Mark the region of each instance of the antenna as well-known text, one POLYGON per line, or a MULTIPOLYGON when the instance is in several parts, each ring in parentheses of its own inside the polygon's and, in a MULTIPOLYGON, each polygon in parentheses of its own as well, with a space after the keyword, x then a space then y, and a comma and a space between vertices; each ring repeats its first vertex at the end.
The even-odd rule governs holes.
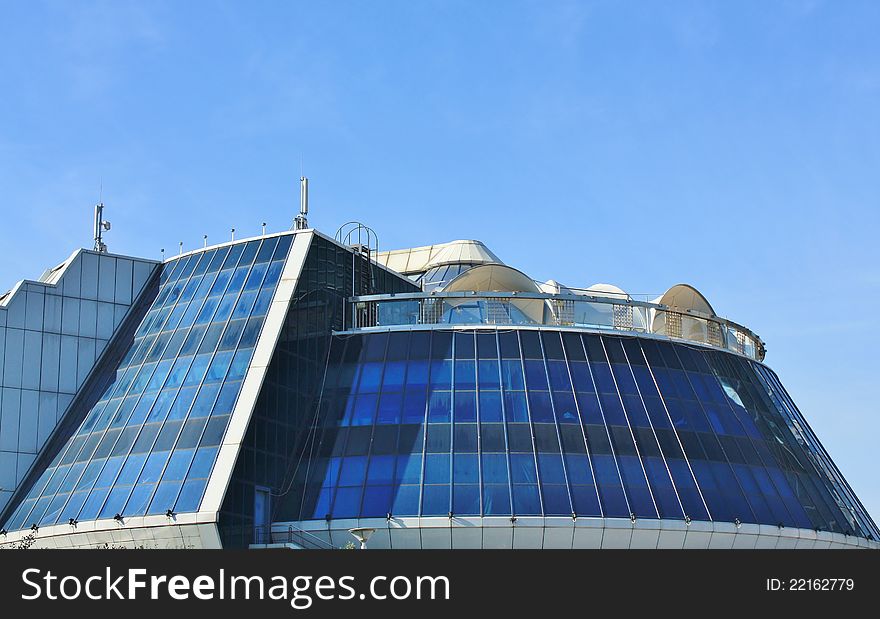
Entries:
POLYGON ((262 225, 262 235, 265 236, 266 234, 266 222, 263 222, 262 225))
MULTIPOLYGON (((95 207, 94 230, 94 251, 101 253, 107 253, 107 247, 103 240, 103 232, 111 230, 111 225, 109 221, 103 220, 103 215, 104 205, 100 196, 99 198, 99 202, 95 207)), ((100 194, 102 195, 102 184, 101 186, 100 194)))
POLYGON ((231 241, 234 241, 235 239, 235 227, 231 228, 231 241))
POLYGON ((308 223, 307 219, 308 211, 308 178, 304 176, 301 176, 300 181, 300 211, 294 221, 294 230, 303 230, 308 228, 308 223))
POLYGON ((204 246, 206 249, 208 242, 207 243, 208 236, 206 233, 203 237, 204 246))

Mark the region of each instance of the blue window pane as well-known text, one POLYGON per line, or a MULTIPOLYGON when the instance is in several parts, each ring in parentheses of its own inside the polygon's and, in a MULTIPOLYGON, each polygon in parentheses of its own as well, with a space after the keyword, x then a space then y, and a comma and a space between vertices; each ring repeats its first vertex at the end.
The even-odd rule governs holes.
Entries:
POLYGON ((551 403, 549 392, 543 391, 529 391, 528 399, 533 422, 550 422, 554 421, 554 415, 551 403))
POLYGON ((500 386, 500 368, 498 360, 480 360, 478 363, 478 369, 479 375, 478 380, 480 389, 498 389, 500 386))
POLYGON ((504 392, 504 402, 505 416, 508 422, 528 422, 528 411, 524 392, 504 392))
POLYGON ((196 394, 196 387, 187 387, 180 390, 177 397, 171 407, 168 417, 169 420, 183 419, 186 416, 192 404, 196 394))
POLYGON ((512 513, 510 501, 510 490, 508 485, 493 484, 483 486, 483 510, 486 515, 509 515, 512 513))
POLYGON ((382 424, 396 424, 400 422, 402 404, 403 402, 403 395, 400 393, 383 393, 379 400, 377 423, 382 424))
POLYGON ((116 481, 115 485, 132 485, 136 480, 146 459, 146 454, 140 454, 138 455, 132 455, 128 457, 116 481))
POLYGON ((503 454, 488 454, 484 453, 482 456, 482 471, 484 484, 498 483, 508 484, 507 457, 503 454))
POLYGON ((191 366, 190 367, 183 384, 187 386, 197 385, 203 381, 206 372, 211 358, 211 354, 200 354, 195 357, 191 366))
POLYGON ((449 361, 440 361, 436 360, 431 363, 430 376, 430 384, 434 387, 440 389, 451 389, 452 375, 452 363, 449 361))
POLYGON ((80 512, 79 518, 83 520, 93 520, 97 518, 100 509, 110 491, 110 488, 104 488, 92 490, 83 506, 82 510, 80 512))
POLYGON ((600 516, 601 514, 598 496, 595 486, 576 485, 571 487, 572 500, 573 500, 575 513, 579 515, 596 516, 600 516))
POLYGON ((237 350, 229 369, 226 380, 229 381, 243 379, 247 370, 253 351, 254 350, 251 348, 237 350))
POLYGON ((208 478, 218 451, 218 447, 205 447, 197 450, 188 474, 187 475, 188 480, 208 478))
POLYGON ((425 484, 448 484, 450 481, 450 454, 429 454, 425 456, 425 484))
POLYGON ((364 491, 363 504, 360 517, 380 517, 384 516, 391 511, 393 490, 391 486, 384 485, 382 486, 367 486, 364 491))
POLYGON ((507 390, 522 390, 525 388, 522 370, 522 366, 520 360, 503 360, 501 365, 502 373, 502 386, 507 390))
POLYGON ((406 377, 406 383, 407 387, 425 387, 428 383, 428 365, 427 361, 419 360, 412 360, 408 362, 406 377))
POLYGON ((420 486, 416 485, 405 485, 398 488, 394 497, 391 511, 393 515, 402 516, 407 516, 418 515, 419 511, 420 491, 420 486))
POLYGON ((380 456, 373 456, 370 460, 367 478, 367 483, 371 485, 387 485, 392 483, 394 479, 394 469, 395 457, 390 455, 384 455, 380 456))
POLYGON ((514 506, 514 513, 518 515, 538 515, 542 514, 537 485, 514 485, 512 488, 513 492, 514 506))
POLYGON ((473 391, 456 391, 454 397, 454 417, 456 422, 469 421, 476 421, 477 416, 476 405, 476 393, 473 391))
POLYGON ((421 482, 422 460, 422 456, 420 455, 409 455, 397 456, 396 480, 402 484, 417 484, 421 482))
POLYGON ((96 482, 95 487, 101 488, 110 486, 122 466, 123 461, 123 457, 117 456, 108 459, 103 469, 96 482))
POLYGON ((154 484, 136 486, 133 490, 122 512, 123 516, 141 515, 145 514, 150 498, 155 488, 154 484))
POLYGON ((342 463, 339 480, 339 486, 351 486, 363 484, 366 469, 367 459, 363 456, 346 457, 342 463))
POLYGON ((164 514, 169 509, 173 509, 178 495, 182 486, 182 481, 162 481, 158 486, 148 509, 148 514, 164 514))
POLYGON ((457 515, 480 515, 480 487, 475 484, 471 485, 455 485, 453 488, 453 513, 457 515))
POLYGON ((161 473, 169 456, 169 451, 154 452, 147 458, 146 463, 138 479, 138 484, 152 484, 158 482, 161 473))
POLYGON ((422 423, 425 419, 427 399, 427 395, 425 389, 412 390, 408 389, 405 393, 402 423, 422 423))
POLYGON ((435 391, 431 393, 428 408, 428 418, 429 422, 449 422, 451 419, 451 406, 452 400, 450 391, 435 391))
POLYGON ((454 381, 456 389, 469 390, 475 389, 476 385, 475 365, 475 361, 455 361, 455 379, 454 381))
POLYGON ((377 394, 369 394, 367 395, 361 395, 356 398, 352 418, 352 425, 359 426, 365 426, 372 425, 376 413, 377 399, 377 394))
POLYGON ((207 483, 207 479, 198 479, 196 480, 188 481, 184 483, 179 496, 175 505, 174 511, 179 512, 192 512, 197 511, 207 483))
POLYGON ((162 477, 163 481, 174 481, 183 480, 189 468, 190 463, 194 455, 194 450, 178 450, 173 453, 162 477))
POLYGON ((378 393, 382 375, 382 363, 365 363, 361 368, 361 375, 358 390, 361 393, 378 393))
POLYGON ((422 515, 446 515, 450 510, 450 485, 425 485, 423 491, 423 498, 422 515))
POLYGON ((557 422, 561 424, 578 424, 580 420, 575 402, 574 396, 569 392, 553 392, 552 396, 557 422))
POLYGON ((230 414, 231 413, 240 390, 241 385, 241 381, 229 382, 228 380, 224 382, 213 408, 212 415, 214 416, 230 414))
POLYGON ((511 476, 513 483, 529 483, 533 484, 537 483, 537 476, 535 466, 534 456, 530 454, 511 454, 510 458, 511 476))
POLYGON ((544 515, 569 515, 574 512, 569 498, 567 485, 554 485, 542 484, 542 494, 544 506, 544 515))
POLYGON ((479 482, 479 462, 477 454, 455 454, 454 459, 454 464, 453 479, 455 484, 467 484, 479 482))
POLYGON ((219 383, 208 385, 203 385, 199 391, 197 396, 190 411, 189 417, 204 417, 209 416, 212 410, 214 402, 218 394, 220 387, 219 383))
POLYGON ((121 513, 126 502, 131 492, 132 487, 116 487, 112 489, 98 517, 101 519, 112 518, 117 514, 121 513))
POLYGON ((538 468, 540 473, 541 481, 546 484, 565 484, 566 480, 561 457, 557 454, 546 454, 542 453, 538 455, 538 468))
POLYGON ((225 376, 233 357, 231 350, 226 352, 220 352, 216 354, 209 367, 205 377, 206 382, 222 381, 225 376))
POLYGON ((332 514, 334 518, 349 518, 358 517, 362 492, 362 487, 357 487, 342 487, 337 490, 333 506, 332 514))
POLYGON ((488 422, 498 422, 503 420, 501 401, 501 395, 499 391, 479 391, 479 416, 481 421, 488 422))

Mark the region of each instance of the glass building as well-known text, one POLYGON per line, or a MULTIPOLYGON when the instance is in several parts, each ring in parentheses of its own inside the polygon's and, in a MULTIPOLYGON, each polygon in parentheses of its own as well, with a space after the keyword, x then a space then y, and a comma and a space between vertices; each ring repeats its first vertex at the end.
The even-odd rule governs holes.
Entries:
MULTIPOLYGON (((880 532, 764 359, 764 343, 748 328, 720 317, 696 288, 678 284, 653 301, 636 301, 617 287, 601 284, 582 289, 535 281, 502 261, 478 241, 461 241, 382 253, 304 228, 205 248, 158 263, 145 262, 136 285, 126 276, 123 295, 110 293, 110 322, 98 322, 105 341, 84 366, 38 448, 12 473, 0 516, 2 546, 32 535, 42 547, 92 547, 106 543, 144 547, 247 547, 338 548, 349 542, 352 528, 374 528, 370 548, 880 548, 880 532)), ((8 310, 23 294, 20 287, 0 298, 0 359, 16 358, 8 310)), ((61 294, 75 276, 68 261, 42 281, 45 295, 61 294)), ((39 409, 18 395, 17 418, 39 418, 39 409)), ((43 348, 41 368, 61 363, 62 351, 43 348)), ((24 312, 36 340, 52 331, 29 315, 24 312)), ((0 438, 9 433, 6 400, 0 400, 0 438)), ((82 264, 75 277, 101 280, 82 264)), ((106 252, 88 264, 105 264, 106 252)))

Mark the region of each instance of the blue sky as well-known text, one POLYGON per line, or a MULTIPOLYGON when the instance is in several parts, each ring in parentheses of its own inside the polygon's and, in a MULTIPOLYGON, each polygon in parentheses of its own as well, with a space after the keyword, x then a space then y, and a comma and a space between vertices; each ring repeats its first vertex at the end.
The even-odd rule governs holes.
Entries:
POLYGON ((607 281, 639 294, 660 293, 673 283, 688 282, 703 290, 718 312, 754 329, 768 342, 768 364, 775 369, 875 519, 880 519, 880 486, 875 446, 880 425, 877 312, 880 296, 877 231, 880 225, 880 3, 793 1, 771 2, 238 2, 5 2, 0 23, 0 186, 2 194, 0 289, 62 261, 75 247, 90 246, 92 209, 101 185, 113 229, 106 237, 111 251, 158 257, 160 251, 226 240, 232 226, 240 235, 288 228, 297 208, 301 156, 311 183, 311 223, 330 235, 347 220, 360 219, 378 231, 382 249, 479 237, 503 259, 543 281, 551 277, 574 287, 607 281))

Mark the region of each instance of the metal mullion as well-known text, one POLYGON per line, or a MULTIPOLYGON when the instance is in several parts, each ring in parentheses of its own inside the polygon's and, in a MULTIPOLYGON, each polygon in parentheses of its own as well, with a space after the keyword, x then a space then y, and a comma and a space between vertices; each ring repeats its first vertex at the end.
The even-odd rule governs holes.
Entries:
MULTIPOLYGON (((776 493, 786 513, 788 513, 791 522, 795 522, 795 518, 785 501, 783 499, 778 485, 771 475, 767 473, 768 463, 761 453, 756 450, 758 457, 761 461, 765 473, 776 493)), ((732 413, 737 422, 745 432, 745 427, 736 414, 733 408, 726 399, 725 404, 732 413)), ((720 380, 711 364, 709 365, 713 370, 713 376, 716 380, 720 380)), ((746 431, 746 436, 750 441, 752 440, 746 431)), ((743 405, 742 409, 748 411, 743 405)), ((725 393, 725 398, 730 398, 725 393)))
MULTIPOLYGON (((685 515, 685 510, 678 491, 675 480, 667 463, 665 454, 659 440, 649 413, 648 413, 642 393, 635 375, 625 347, 621 346, 624 356, 627 360, 627 365, 641 403, 652 434, 660 452, 664 467, 668 475, 683 516, 685 515)), ((652 483, 648 480, 649 489, 652 483)), ((658 517, 662 517, 659 513, 658 508, 658 517)), ((640 345, 638 350, 642 351, 640 345)), ((636 448, 638 449, 637 443, 636 448)))
MULTIPOLYGON (((712 513, 706 501, 699 483, 692 468, 689 457, 684 447, 671 416, 663 393, 660 389, 653 368, 644 351, 643 347, 639 344, 640 349, 648 370, 650 374, 667 417, 670 423, 670 427, 682 453, 682 457, 687 466, 696 489, 711 522, 712 519, 712 513)), ((686 518, 690 515, 683 511, 686 518)))
MULTIPOLYGON (((609 369, 623 412, 637 456, 643 476, 658 518, 660 518, 659 510, 653 494, 653 490, 647 476, 643 460, 629 418, 624 401, 620 392, 616 377, 613 370, 612 363, 606 349, 605 345, 604 338, 600 336, 600 342, 606 357, 608 363, 609 369)), ((635 514, 632 510, 630 514, 635 514)), ((621 343, 621 350, 623 348, 621 343)))
MULTIPOLYGON (((718 438, 718 433, 712 429, 712 435, 717 442, 725 458, 724 462, 732 475, 741 494, 745 502, 755 519, 757 520, 752 504, 742 486, 742 484, 735 472, 729 456, 724 446, 718 438)), ((698 395, 694 387, 684 363, 681 363, 681 358, 678 354, 678 351, 674 345, 672 349, 682 367, 681 371, 691 390, 696 397, 698 395)), ((704 403, 699 399, 695 399, 700 411, 709 427, 712 428, 712 425, 704 407, 704 403)), ((699 432, 695 432, 696 437, 702 446, 704 441, 699 437, 699 432)), ((734 518, 742 518, 739 514, 734 518)), ((713 471, 712 476, 716 477, 713 471)))
MULTIPOLYGON (((147 507, 147 511, 149 511, 149 507, 153 499, 158 488, 162 481, 162 477, 167 469, 168 464, 170 463, 171 457, 175 451, 184 427, 186 423, 189 419, 189 415, 192 410, 192 408, 199 393, 204 385, 205 378, 203 377, 200 383, 194 387, 198 387, 198 391, 194 394, 193 400, 190 404, 187 410, 187 414, 182 419, 181 427, 181 431, 176 438, 174 443, 169 450, 169 456, 161 470, 158 475, 153 491, 148 498, 146 502, 147 507)), ((241 259, 243 252, 239 254, 237 259, 236 264, 231 270, 230 279, 223 291, 224 292, 217 296, 222 299, 222 297, 229 290, 229 286, 232 280, 232 275, 235 271, 240 265, 241 259)), ((177 501, 178 500, 183 487, 186 481, 186 477, 192 465, 192 460, 181 482, 181 485, 173 499, 171 502, 173 506, 177 501)), ((217 343, 211 354, 210 358, 206 367, 206 376, 211 363, 216 355, 219 348, 220 343, 223 333, 218 339, 217 343)), ((238 292, 236 296, 235 301, 233 304, 233 310, 243 291, 243 288, 247 277, 246 275, 241 284, 242 288, 238 292)), ((231 312, 230 315, 225 321, 224 326, 224 334, 226 329, 231 321, 231 312)), ((202 430, 202 432, 199 436, 199 441, 203 435, 208 423, 210 420, 210 415, 209 415, 206 422, 205 426, 202 430)), ((158 440, 158 437, 167 420, 167 416, 163 421, 160 427, 159 433, 157 433, 156 440, 158 440)), ((199 341, 199 346, 203 342, 205 337, 207 333, 207 327, 205 331, 199 341)), ((212 318, 215 316, 220 304, 218 304, 213 313, 212 318)), ((220 389, 218 392, 213 401, 215 406, 216 401, 219 396, 220 389)), ((180 392, 183 386, 182 384, 179 390, 178 388, 178 394, 175 398, 175 402, 180 392)), ((194 447, 193 462, 195 457, 195 453, 198 449, 197 445, 195 449, 194 447)), ((212 321, 210 319, 205 325, 210 325, 212 321)), ((193 353, 193 362, 197 354, 197 353, 193 353)), ((193 326, 187 328, 191 330, 195 327, 193 326)), ((198 351, 198 345, 195 350, 198 351)), ((224 383, 221 379, 221 385, 224 383)), ((152 444, 155 445, 155 440, 152 444)), ((253 265, 251 262, 251 269, 253 265)), ((256 252, 254 258, 254 260, 256 256, 256 252)), ((151 451, 147 453, 153 453, 151 451)), ((207 297, 204 299, 207 300, 207 297)), ((241 336, 240 334, 239 340, 241 336)), ((218 275, 219 277, 219 270, 218 275)), ((228 375, 228 368, 227 373, 228 375)), ((213 465, 212 470, 213 472, 213 465)), ((209 477, 210 479, 210 472, 209 477)), ((233 355, 234 358, 234 352, 233 355)), ((152 445, 151 448, 152 451, 152 445)))
POLYGON ((824 455, 827 465, 833 472, 835 477, 846 492, 855 510, 857 517, 863 524, 867 530, 871 531, 873 535, 880 537, 880 532, 856 494, 855 494, 830 456, 811 428, 784 389, 778 380, 774 375, 774 380, 779 386, 789 403, 792 409, 800 418, 805 428, 811 435, 820 453, 824 455))
MULTIPOLYGON (((581 345, 584 351, 588 370, 595 390, 596 399, 610 449, 612 450, 612 459, 614 462, 621 488, 627 508, 631 514, 633 513, 621 474, 616 451, 610 432, 607 420, 604 413, 604 408, 599 393, 597 384, 591 366, 591 358, 587 351, 582 337, 580 337, 581 345)), ((598 482, 596 479, 597 492, 598 494, 598 482)), ((600 496, 600 506, 601 504, 601 494, 600 496)), ((603 515, 604 513, 604 505, 603 507, 603 515)))
MULTIPOLYGON (((532 453, 536 476, 536 484, 539 495, 539 500, 541 511, 541 517, 545 517, 544 503, 542 487, 540 475, 538 469, 538 454, 531 408, 528 396, 530 390, 527 380, 525 369, 525 356, 518 330, 517 333, 517 338, 520 351, 520 357, 519 359, 523 375, 524 391, 525 402, 528 414, 531 443, 532 443, 532 453)), ((515 515, 515 511, 513 501, 513 485, 510 447, 508 443, 507 448, 507 455, 509 484, 511 491, 511 506, 512 514, 515 515)), ((548 397, 550 395, 549 388, 549 377, 547 377, 548 393, 548 397)), ((552 409, 552 397, 551 399, 551 411, 552 409)), ((540 334, 538 334, 539 341, 540 343, 540 334)), ((546 376, 546 365, 545 367, 545 378, 546 376)), ((543 346, 541 355, 543 356, 543 346)))
MULTIPOLYGON (((358 518, 363 513, 364 499, 366 494, 367 480, 367 473, 373 457, 372 443, 378 423, 378 413, 379 405, 384 389, 384 378, 388 361, 388 352, 391 338, 389 334, 386 340, 381 365, 381 371, 377 388, 376 402, 374 412, 374 419, 371 424, 371 439, 370 444, 366 458, 366 465, 364 471, 364 477, 362 485, 362 492, 359 504, 358 518)), ((401 393, 405 393, 406 377, 404 373, 404 391, 401 393)), ((395 471, 396 469, 396 460, 395 462, 395 471)), ((208 476, 210 479, 210 472, 208 476)))
MULTIPOLYGON (((803 446, 817 473, 821 473, 831 484, 834 491, 840 495, 840 499, 845 503, 845 509, 851 512, 853 517, 862 527, 870 529, 863 520, 847 495, 847 485, 842 485, 828 466, 822 452, 817 445, 818 441, 811 434, 811 429, 803 418, 789 400, 778 382, 759 372, 760 377, 764 379, 775 393, 770 396, 792 421, 799 425, 798 432, 803 435, 804 444, 803 446)), ((835 505, 839 510, 843 511, 840 505, 835 505)))
MULTIPOLYGON (((125 464, 128 458, 131 454, 130 449, 133 448, 134 443, 137 439, 146 424, 146 418, 143 423, 140 424, 139 429, 132 444, 132 447, 129 449, 128 453, 123 456, 122 464, 108 487, 110 488, 107 495, 104 500, 98 508, 95 520, 100 519, 100 514, 108 499, 125 464)), ((127 426, 128 420, 130 420, 133 414, 135 409, 142 399, 145 393, 143 390, 138 395, 136 400, 129 415, 126 420, 121 426, 119 434, 111 447, 110 454, 117 443, 118 443, 121 436, 126 427, 138 427, 136 426, 127 426)), ((95 481, 88 490, 89 496, 94 488, 95 488, 94 483, 97 483, 97 480, 100 476, 106 466, 106 464, 112 456, 108 454, 108 455, 101 469, 95 479, 95 481)), ((145 390, 147 386, 155 373, 160 361, 156 361, 156 364, 150 374, 150 376, 147 380, 144 386, 145 390)), ((172 309, 172 312, 179 305, 181 297, 178 297, 174 302, 172 309)), ((123 395, 123 401, 131 392, 131 388, 134 381, 128 386, 125 397, 123 395)), ((109 424, 102 434, 102 441, 104 436, 111 430, 111 426, 109 424)), ((171 337, 169 337, 168 340, 162 350, 163 355, 171 341, 171 337)), ((153 404, 155 404, 155 400, 159 398, 158 397, 162 390, 162 385, 157 391, 153 404)), ((142 368, 148 363, 145 356, 144 360, 139 367, 142 368)), ((125 505, 130 497, 131 491, 123 504, 122 509, 124 509, 125 505)), ((163 332, 165 324, 163 323, 162 327, 157 334, 163 332)), ((185 302, 189 305, 193 300, 190 299, 185 302)), ((174 329, 168 332, 172 333, 172 334, 176 332, 176 329, 174 329)), ((85 501, 80 509, 80 513, 85 504, 85 501)), ((167 379, 167 375, 163 383, 163 387, 167 379)), ((132 492, 136 484, 133 484, 131 488, 132 488, 132 492)), ((174 281, 176 284, 179 280, 179 279, 174 281)), ((160 424, 160 432, 162 426, 160 424)), ((173 362, 170 366, 173 367, 173 362)), ((202 258, 200 257, 197 262, 202 258)), ((98 442, 99 446, 101 441, 98 442)), ((91 462, 92 458, 88 461, 91 462)), ((183 291, 181 290, 181 296, 183 291)), ((161 353, 160 355, 160 359, 161 361, 161 353)), ((120 403, 120 407, 123 405, 120 403)), ((144 464, 145 466, 146 458, 144 464)), ((85 470, 83 468, 83 473, 85 470)), ((143 345, 143 342, 140 344, 143 345)), ((149 454, 150 452, 146 452, 149 454)), ((170 367, 169 372, 170 374, 170 367)), ((157 437, 158 439, 158 432, 157 437)))
MULTIPOLYGON (((568 472, 561 435, 555 404, 553 397, 553 388, 550 382, 549 368, 546 353, 543 344, 543 338, 539 331, 538 336, 539 344, 541 348, 542 358, 548 385, 548 391, 553 417, 553 421, 560 450, 560 458, 562 462, 563 471, 566 482, 566 488, 572 513, 575 513, 575 506, 571 488, 572 484, 568 472)), ((536 475, 537 473, 539 491, 543 484, 543 481, 540 475, 538 460, 538 453, 536 449, 535 453, 536 475)), ((555 332, 559 338, 564 358, 565 356, 564 346, 559 332, 555 332)), ((572 382, 572 395, 574 398, 573 384, 572 382)), ((575 406, 577 406, 575 397, 575 406)))
MULTIPOLYGON (((579 427, 584 443, 586 451, 586 458, 590 469, 593 485, 600 511, 600 517, 604 518, 604 509, 601 499, 599 495, 598 484, 592 462, 591 450, 587 439, 579 403, 577 399, 571 367, 564 341, 562 341, 562 349, 567 371, 572 388, 572 394, 574 398, 575 408, 578 415, 579 427)), ((573 513, 578 513, 572 496, 572 503, 573 513)), ((563 461, 565 461, 565 456, 564 447, 560 441, 560 445, 563 452, 563 461)), ((572 485, 566 467, 566 473, 570 486, 572 485)), ((589 367, 589 362, 585 357, 585 364, 589 367)), ((580 335, 576 337, 580 341, 580 335)))

